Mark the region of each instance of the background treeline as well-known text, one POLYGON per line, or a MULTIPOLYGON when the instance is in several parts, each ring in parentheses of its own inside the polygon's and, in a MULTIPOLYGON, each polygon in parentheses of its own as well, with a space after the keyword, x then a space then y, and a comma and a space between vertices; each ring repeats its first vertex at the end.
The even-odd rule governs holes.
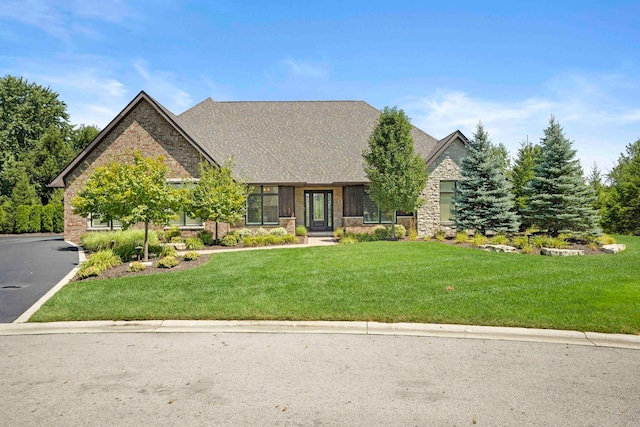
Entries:
MULTIPOLYGON (((67 164, 97 136, 99 129, 94 126, 70 125, 65 103, 59 99, 57 93, 22 78, 8 75, 0 79, 0 233, 62 231, 62 189, 53 189, 45 187, 67 164)), ((585 178, 595 195, 593 204, 600 217, 600 225, 605 232, 640 235, 640 139, 628 145, 609 174, 603 174, 595 164, 585 178)), ((509 182, 515 201, 514 211, 524 218, 532 195, 527 192, 537 166, 542 160, 541 145, 528 142, 523 142, 513 158, 503 144, 496 144, 491 147, 502 172, 509 182)), ((530 225, 524 220, 520 227, 530 225)))
POLYGON ((73 126, 69 121, 66 104, 58 98, 58 94, 47 87, 43 87, 19 77, 8 75, 0 78, 0 232, 6 233, 43 232, 59 232, 63 230, 62 189, 47 188, 47 184, 81 151, 98 135, 99 129, 94 126, 73 126))

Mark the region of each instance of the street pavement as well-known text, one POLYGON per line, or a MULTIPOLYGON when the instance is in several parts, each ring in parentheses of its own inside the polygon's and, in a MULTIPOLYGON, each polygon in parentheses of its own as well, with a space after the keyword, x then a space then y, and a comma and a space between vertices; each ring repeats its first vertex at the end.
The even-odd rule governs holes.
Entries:
POLYGON ((581 426, 586 425, 636 425, 640 419, 640 354, 638 350, 552 343, 385 335, 233 333, 91 333, 0 336, 0 425, 41 426, 115 425, 119 426, 270 425, 416 425, 420 426, 517 425, 581 426))
POLYGON ((66 243, 61 235, 40 235, 36 236, 0 236, 0 323, 12 322, 35 303, 78 264, 78 255, 77 248, 66 243))

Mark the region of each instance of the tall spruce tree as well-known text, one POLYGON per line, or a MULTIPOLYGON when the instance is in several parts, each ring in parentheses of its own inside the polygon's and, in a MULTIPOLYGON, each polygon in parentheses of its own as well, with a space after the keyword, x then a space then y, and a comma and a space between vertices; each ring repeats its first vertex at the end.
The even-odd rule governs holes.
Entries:
POLYGON ((494 154, 494 147, 488 138, 488 134, 484 129, 482 123, 479 123, 470 143, 470 154, 462 160, 461 170, 462 178, 458 183, 454 199, 455 206, 454 217, 457 227, 463 229, 472 229, 484 233, 489 230, 497 232, 514 232, 518 230, 519 223, 514 210, 514 202, 509 183, 501 172, 501 165, 500 158, 494 154))
POLYGON ((606 228, 612 231, 620 233, 631 233, 636 235, 640 235, 640 139, 626 147, 626 154, 621 154, 617 163, 609 175, 611 182, 610 196, 607 202, 607 217, 605 223, 606 228))
POLYGON ((560 125, 555 118, 551 117, 548 128, 544 132, 544 136, 541 140, 541 151, 540 160, 536 165, 533 178, 527 185, 526 191, 530 194, 529 204, 524 211, 525 219, 554 236, 558 235, 560 231, 585 232, 597 235, 600 231, 598 225, 599 220, 598 214, 593 205, 595 196, 593 190, 586 184, 579 161, 575 158, 576 150, 572 148, 572 141, 566 138, 560 125))
POLYGON ((407 116, 402 109, 385 107, 380 116, 378 122, 369 139, 369 147, 363 154, 365 161, 365 172, 370 182, 370 196, 378 205, 380 209, 393 212, 393 223, 391 229, 391 238, 395 239, 395 231, 396 211, 412 212, 421 205, 422 201, 420 196, 426 184, 427 174, 425 162, 414 150, 414 143, 411 134, 411 125, 407 116))

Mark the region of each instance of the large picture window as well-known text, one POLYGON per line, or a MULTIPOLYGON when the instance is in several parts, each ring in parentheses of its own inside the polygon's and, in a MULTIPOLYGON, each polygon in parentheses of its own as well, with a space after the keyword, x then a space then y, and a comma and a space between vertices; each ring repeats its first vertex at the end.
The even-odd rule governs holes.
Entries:
POLYGON ((454 221, 453 215, 454 207, 454 196, 456 185, 456 181, 440 181, 440 219, 441 223, 454 221))
POLYGON ((364 213, 363 217, 363 221, 365 224, 388 223, 392 223, 393 219, 393 211, 389 210, 390 211, 381 210, 376 203, 370 197, 366 189, 365 188, 363 199, 364 213))
POLYGON ((112 229, 119 229, 122 227, 122 223, 118 220, 114 220, 106 221, 102 219, 97 215, 91 214, 89 217, 89 227, 87 228, 94 229, 102 229, 107 230, 112 229))
POLYGON ((272 225, 279 224, 279 198, 277 186, 255 186, 252 193, 247 197, 247 217, 246 221, 247 225, 272 225))

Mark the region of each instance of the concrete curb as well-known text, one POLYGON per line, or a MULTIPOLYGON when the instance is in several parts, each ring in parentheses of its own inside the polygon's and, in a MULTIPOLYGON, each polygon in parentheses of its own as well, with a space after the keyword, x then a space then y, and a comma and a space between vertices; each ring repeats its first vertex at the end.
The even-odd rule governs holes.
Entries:
POLYGON ((0 324, 0 336, 62 334, 129 333, 212 333, 333 334, 376 335, 457 338, 549 343, 640 350, 640 336, 619 334, 539 329, 462 325, 361 322, 325 321, 236 321, 214 320, 195 321, 177 320, 154 320, 150 321, 98 321, 0 324))
POLYGON ((78 259, 79 257, 78 265, 73 269, 51 289, 12 323, 18 324, 27 322, 34 313, 41 308, 43 304, 59 291, 63 287, 75 276, 79 269, 81 264, 86 261, 86 256, 81 246, 79 246, 74 243, 69 241, 64 241, 67 243, 78 248, 78 259))

